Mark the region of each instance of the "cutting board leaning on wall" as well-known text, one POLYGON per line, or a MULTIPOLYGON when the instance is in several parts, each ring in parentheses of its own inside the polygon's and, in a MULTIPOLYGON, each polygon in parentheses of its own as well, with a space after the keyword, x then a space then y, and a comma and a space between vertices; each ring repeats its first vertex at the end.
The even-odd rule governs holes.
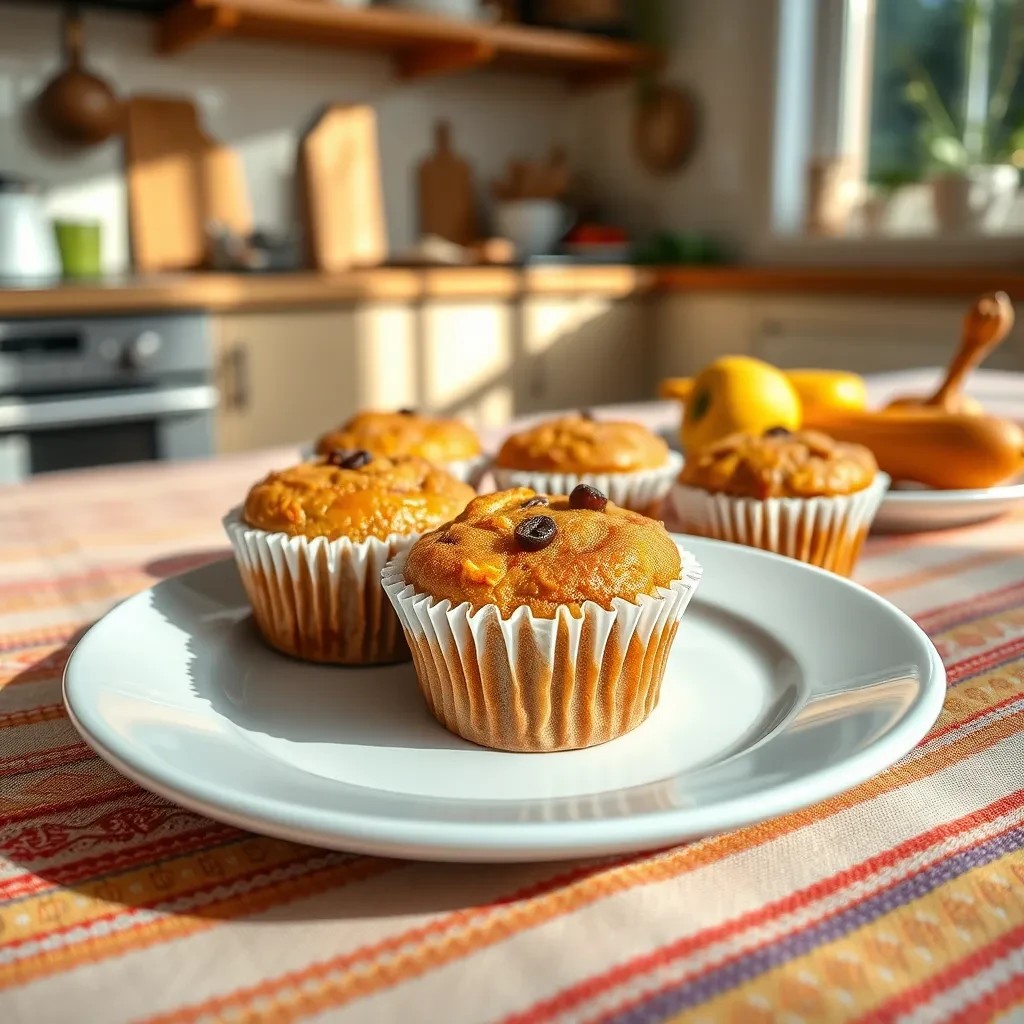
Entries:
POLYGON ((309 265, 316 269, 328 272, 340 271, 353 266, 375 265, 384 261, 387 255, 387 235, 382 191, 376 115, 370 106, 337 104, 327 107, 304 137, 299 150, 299 181, 300 203, 304 216, 304 229, 309 265))
POLYGON ((136 270, 147 272, 201 268, 207 256, 206 224, 217 220, 238 234, 247 235, 252 231, 253 216, 240 159, 234 151, 211 138, 200 125, 196 106, 188 99, 146 96, 134 96, 126 102, 125 151, 133 260, 136 270))
POLYGON ((471 167, 454 151, 449 123, 439 120, 434 126, 434 151, 419 164, 417 176, 420 236, 435 235, 461 246, 470 246, 479 239, 476 211, 476 201, 471 167))

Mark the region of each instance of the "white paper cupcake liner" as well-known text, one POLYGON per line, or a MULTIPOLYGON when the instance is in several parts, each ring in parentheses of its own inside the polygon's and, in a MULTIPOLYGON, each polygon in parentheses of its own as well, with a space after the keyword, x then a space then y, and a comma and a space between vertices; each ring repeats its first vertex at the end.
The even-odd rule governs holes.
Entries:
POLYGON ((266 642, 280 651, 306 660, 352 665, 394 662, 408 659, 409 653, 398 618, 380 584, 381 572, 390 558, 409 549, 419 536, 391 535, 386 541, 373 538, 362 542, 340 539, 294 537, 249 527, 241 518, 241 508, 234 509, 223 520, 258 627, 266 642))
POLYGON ((658 516, 662 502, 668 494, 683 465, 683 457, 679 452, 670 451, 666 463, 660 468, 633 472, 572 474, 568 473, 545 473, 540 471, 511 469, 495 466, 490 467, 499 490, 517 487, 528 487, 542 494, 567 495, 580 483, 590 484, 602 492, 616 505, 646 514, 658 516))
POLYGON ((742 544, 785 555, 847 576, 851 573, 869 529, 891 481, 885 473, 879 473, 868 487, 851 495, 807 498, 770 498, 762 500, 712 493, 700 488, 678 484, 673 487, 670 498, 675 523, 683 532, 742 544))
POLYGON ((615 598, 609 611, 590 601, 582 605, 582 615, 574 617, 567 606, 560 606, 553 618, 536 617, 525 605, 504 620, 494 605, 474 611, 468 601, 455 606, 419 591, 405 582, 404 570, 408 555, 403 552, 383 570, 383 587, 399 615, 411 650, 421 690, 432 714, 450 731, 482 746, 521 752, 557 751, 597 745, 625 734, 643 722, 657 704, 668 654, 681 618, 701 578, 702 569, 693 556, 685 553, 681 578, 652 596, 641 595, 636 602, 615 598))

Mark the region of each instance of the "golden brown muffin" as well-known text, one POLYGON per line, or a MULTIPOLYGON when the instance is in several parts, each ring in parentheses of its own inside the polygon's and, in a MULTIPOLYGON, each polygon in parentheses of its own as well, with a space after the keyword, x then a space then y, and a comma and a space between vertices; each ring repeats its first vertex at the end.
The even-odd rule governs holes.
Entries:
POLYGON ((410 535, 432 529, 458 515, 474 495, 473 489, 419 456, 375 457, 358 451, 335 453, 320 461, 303 463, 271 474, 250 489, 244 508, 244 520, 250 526, 270 532, 279 532, 311 539, 322 536, 332 541, 343 536, 358 542, 374 537, 384 540, 391 534, 410 535))
POLYGON ((567 605, 575 615, 587 600, 609 610, 614 597, 634 602, 640 594, 650 595, 680 577, 681 553, 661 523, 608 503, 600 493, 581 484, 570 497, 544 497, 525 487, 476 497, 452 523, 419 539, 412 549, 405 570, 405 579, 417 590, 456 605, 467 601, 476 609, 492 604, 504 619, 525 605, 538 617, 551 618, 559 605, 567 605))
POLYGON ((838 442, 824 434, 809 430, 789 432, 778 427, 760 435, 736 433, 708 446, 687 459, 679 478, 681 484, 700 488, 710 492, 757 499, 826 497, 852 494, 867 488, 875 478, 878 468, 873 454, 863 446, 838 442))
POLYGON ((496 464, 502 468, 579 474, 596 473, 625 473, 659 468, 666 463, 670 452, 666 442, 639 424, 633 422, 596 420, 581 414, 574 414, 546 421, 507 438, 497 455, 496 464))
POLYGON ((436 463, 456 462, 473 459, 481 454, 481 444, 475 433, 464 423, 458 420, 428 417, 409 411, 391 412, 367 411, 357 414, 341 427, 324 435, 317 443, 317 454, 326 454, 335 449, 348 450, 362 449, 381 456, 416 455, 436 463))

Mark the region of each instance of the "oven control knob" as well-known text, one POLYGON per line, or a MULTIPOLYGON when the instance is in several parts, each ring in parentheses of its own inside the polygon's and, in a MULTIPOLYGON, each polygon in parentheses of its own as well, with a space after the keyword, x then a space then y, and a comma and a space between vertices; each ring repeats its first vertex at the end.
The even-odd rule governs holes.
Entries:
POLYGON ((124 344, 122 356, 123 363, 126 367, 132 369, 141 369, 150 363, 161 348, 162 340, 159 334, 154 331, 144 331, 124 344))

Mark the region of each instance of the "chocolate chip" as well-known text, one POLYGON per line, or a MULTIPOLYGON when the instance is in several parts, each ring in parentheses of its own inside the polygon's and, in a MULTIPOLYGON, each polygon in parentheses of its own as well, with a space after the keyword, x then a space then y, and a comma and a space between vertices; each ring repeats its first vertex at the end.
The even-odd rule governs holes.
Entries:
POLYGON ((554 520, 548 516, 539 515, 525 519, 516 526, 514 533, 517 543, 524 551, 538 551, 549 545, 555 538, 557 530, 554 520))
POLYGON ((550 503, 546 496, 538 495, 528 500, 521 505, 521 508, 526 509, 538 506, 546 506, 550 503))
POLYGON ((328 464, 347 469, 359 469, 371 462, 372 458, 369 452, 361 449, 354 450, 334 449, 327 455, 326 460, 328 464))
POLYGON ((438 543, 449 545, 453 545, 457 543, 455 537, 450 533, 446 532, 438 537, 438 543))
POLYGON ((398 410, 398 414, 406 416, 411 416, 416 415, 416 410, 412 408, 404 407, 398 410))
POLYGON ((791 435, 791 431, 789 429, 782 426, 773 426, 773 427, 766 429, 763 434, 764 437, 787 437, 791 435))
POLYGON ((569 495, 569 507, 575 509, 587 509, 600 512, 605 509, 608 499, 599 489, 587 484, 578 484, 569 495))

